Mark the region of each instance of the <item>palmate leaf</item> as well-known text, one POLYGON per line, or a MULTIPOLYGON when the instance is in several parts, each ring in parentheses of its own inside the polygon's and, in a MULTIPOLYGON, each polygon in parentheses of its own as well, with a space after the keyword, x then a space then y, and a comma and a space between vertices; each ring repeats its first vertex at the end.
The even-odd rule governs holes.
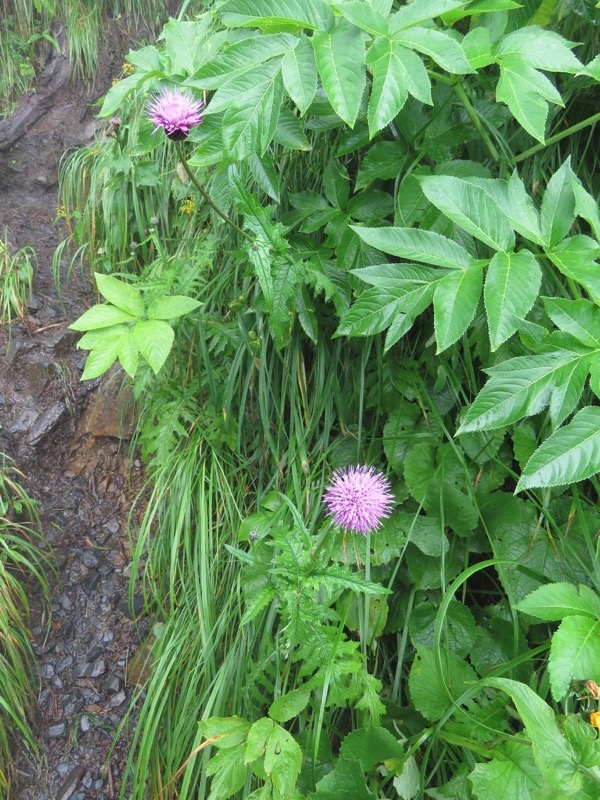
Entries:
POLYGON ((570 423, 554 432, 534 453, 528 462, 517 485, 517 491, 529 488, 558 486, 577 482, 589 478, 600 470, 600 407, 585 407, 578 412, 570 423))
POLYGON ((496 253, 490 262, 485 283, 484 297, 489 330, 491 348, 493 352, 516 331, 518 326, 518 318, 525 317, 532 307, 537 297, 542 277, 540 267, 530 251, 523 250, 516 253, 496 253))
POLYGON ((345 19, 341 19, 328 31, 315 31, 311 40, 314 48, 317 66, 325 92, 335 112, 352 128, 355 124, 366 82, 366 78, 364 66, 365 48, 363 33, 345 19))

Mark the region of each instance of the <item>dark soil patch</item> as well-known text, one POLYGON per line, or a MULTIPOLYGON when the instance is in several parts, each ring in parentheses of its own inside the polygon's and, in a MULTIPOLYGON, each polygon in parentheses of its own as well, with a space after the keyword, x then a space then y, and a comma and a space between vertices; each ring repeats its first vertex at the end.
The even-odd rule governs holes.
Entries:
POLYGON ((9 453, 30 482, 29 491, 38 499, 44 534, 54 551, 60 577, 53 585, 51 626, 47 638, 41 599, 33 594, 33 632, 40 674, 36 727, 38 740, 45 754, 44 763, 36 765, 25 752, 14 757, 18 800, 100 800, 117 796, 127 747, 126 731, 112 754, 111 743, 136 688, 127 682, 127 666, 142 636, 128 615, 127 596, 131 556, 126 529, 131 500, 142 479, 139 461, 131 464, 120 411, 127 392, 115 400, 118 383, 101 386, 98 381, 79 383, 85 353, 76 350, 76 337, 67 326, 94 301, 86 276, 63 282, 61 301, 55 292, 51 259, 61 236, 56 220, 58 163, 66 149, 91 142, 96 126, 92 101, 109 87, 129 45, 114 24, 108 32, 108 48, 92 92, 65 83, 55 91, 41 114, 9 150, 0 151, 0 233, 6 227, 14 247, 33 246, 38 256, 38 268, 28 317, 13 326, 10 337, 5 325, 0 330, 0 450, 9 453), (130 468, 134 486, 127 486, 130 468))

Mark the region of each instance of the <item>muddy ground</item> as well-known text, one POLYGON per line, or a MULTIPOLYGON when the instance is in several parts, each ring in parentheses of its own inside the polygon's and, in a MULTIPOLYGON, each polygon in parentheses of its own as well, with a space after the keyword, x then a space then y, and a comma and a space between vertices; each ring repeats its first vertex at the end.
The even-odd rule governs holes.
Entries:
MULTIPOLYGON (((23 132, 9 149, 0 150, 0 233, 6 229, 13 247, 33 246, 39 261, 27 317, 9 330, 0 326, 0 451, 8 453, 29 481, 29 492, 38 500, 44 534, 53 549, 60 578, 53 581, 51 624, 46 626, 41 600, 32 589, 33 634, 40 672, 36 727, 37 737, 45 757, 40 765, 25 753, 15 755, 16 800, 104 800, 118 796, 123 764, 134 719, 111 754, 111 744, 136 689, 134 670, 129 666, 145 630, 132 621, 127 602, 130 562, 127 519, 135 493, 141 484, 141 464, 129 450, 127 427, 114 396, 119 382, 104 387, 97 381, 79 383, 86 354, 75 347, 77 337, 67 326, 94 302, 87 274, 66 281, 66 264, 63 268, 62 300, 55 293, 51 257, 64 232, 56 221, 58 164, 65 150, 91 142, 97 126, 92 101, 105 91, 119 70, 130 43, 123 31, 112 25, 95 85, 89 88, 57 82, 37 119, 25 123, 23 132)), ((38 91, 48 94, 48 85, 38 91)))

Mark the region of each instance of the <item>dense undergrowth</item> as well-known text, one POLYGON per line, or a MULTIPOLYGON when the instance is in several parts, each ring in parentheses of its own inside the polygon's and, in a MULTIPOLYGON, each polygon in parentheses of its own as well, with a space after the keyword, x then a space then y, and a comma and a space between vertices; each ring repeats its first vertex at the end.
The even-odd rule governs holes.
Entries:
POLYGON ((598 498, 600 321, 598 175, 592 136, 598 121, 598 14, 593 2, 417 0, 409 4, 380 0, 227 0, 166 23, 159 44, 130 52, 128 74, 107 93, 104 136, 66 158, 61 171, 61 211, 71 234, 56 254, 92 267, 105 300, 76 323, 90 352, 84 377, 100 375, 117 359, 132 379, 141 411, 136 438, 149 469, 143 524, 135 536, 134 567, 155 622, 150 667, 128 765, 133 798, 475 798, 483 800, 598 796, 600 784, 598 498), (334 469, 371 464, 391 478, 396 509, 379 530, 364 536, 338 530, 324 514, 323 493, 334 469), (177 146, 148 119, 148 102, 165 86, 206 101, 204 120, 177 146))

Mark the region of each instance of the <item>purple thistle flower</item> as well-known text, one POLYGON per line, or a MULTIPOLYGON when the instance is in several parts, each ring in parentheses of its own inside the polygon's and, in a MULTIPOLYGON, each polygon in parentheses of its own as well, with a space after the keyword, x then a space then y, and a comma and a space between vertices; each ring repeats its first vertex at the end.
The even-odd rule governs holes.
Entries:
POLYGON ((157 97, 153 97, 151 103, 148 107, 150 120, 156 125, 155 131, 163 127, 168 138, 179 141, 187 138, 191 128, 201 123, 204 104, 202 100, 195 100, 189 93, 176 90, 163 89, 157 97))
POLYGON ((121 119, 115 116, 110 118, 109 122, 113 127, 118 128, 121 124, 121 119))
POLYGON ((323 501, 327 507, 329 515, 333 517, 334 522, 346 531, 361 533, 365 535, 381 526, 383 520, 390 515, 394 499, 388 479, 372 467, 358 466, 335 471, 332 479, 323 496, 323 501))

